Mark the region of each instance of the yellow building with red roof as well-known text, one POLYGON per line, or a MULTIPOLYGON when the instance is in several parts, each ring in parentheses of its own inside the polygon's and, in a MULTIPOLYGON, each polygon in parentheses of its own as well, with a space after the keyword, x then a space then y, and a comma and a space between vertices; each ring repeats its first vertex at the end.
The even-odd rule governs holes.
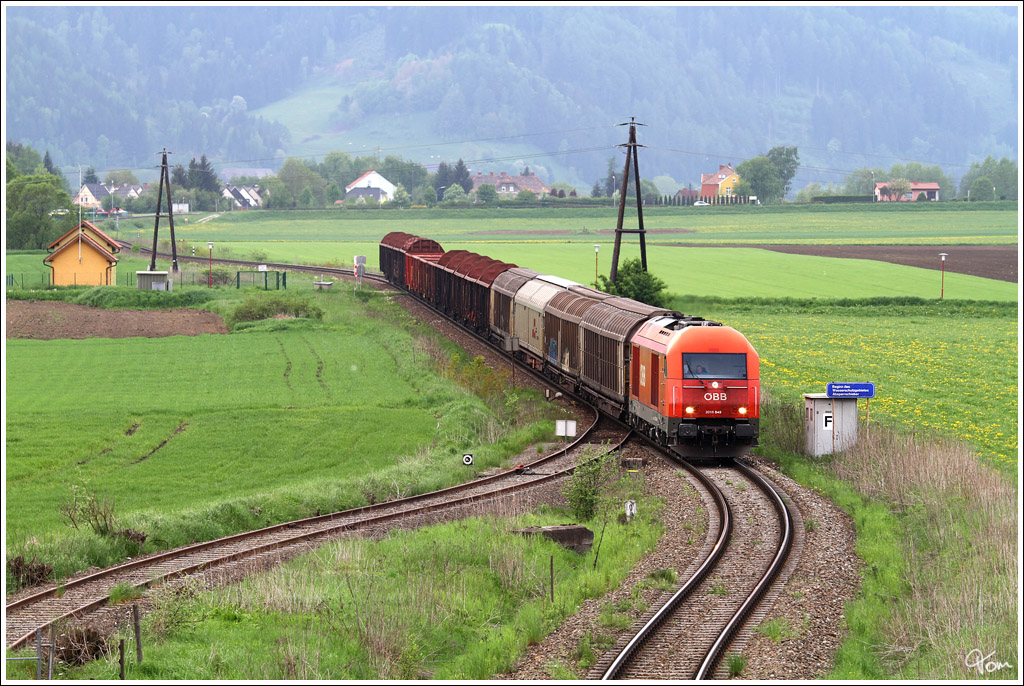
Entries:
POLYGON ((724 195, 728 196, 733 194, 734 186, 739 182, 739 176, 733 169, 730 162, 728 165, 720 165, 718 172, 711 174, 702 174, 701 185, 701 197, 708 198, 724 195))
POLYGON ((51 243, 46 249, 51 253, 43 260, 51 269, 51 283, 58 286, 79 285, 116 285, 116 268, 121 245, 89 222, 84 221, 51 243))

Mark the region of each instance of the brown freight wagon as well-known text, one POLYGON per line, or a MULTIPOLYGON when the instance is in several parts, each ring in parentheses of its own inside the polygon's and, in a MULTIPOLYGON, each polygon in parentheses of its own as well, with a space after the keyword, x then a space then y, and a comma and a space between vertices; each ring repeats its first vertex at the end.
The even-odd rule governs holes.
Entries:
POLYGON ((443 256, 440 254, 421 254, 417 255, 408 255, 406 265, 406 278, 410 291, 432 304, 435 292, 436 262, 443 256))
POLYGON ((422 238, 401 232, 391 232, 382 239, 380 246, 380 267, 388 281, 396 285, 406 288, 410 287, 407 277, 407 267, 412 255, 442 255, 445 251, 436 241, 422 238))
POLYGON ((473 263, 465 262, 456 271, 463 277, 462 291, 465 323, 479 333, 486 333, 490 320, 490 307, 491 303, 490 290, 493 282, 499 275, 508 270, 516 267, 516 265, 481 256, 483 258, 473 263))
POLYGON ((581 348, 582 354, 580 377, 584 382, 603 396, 613 401, 619 409, 624 408, 628 391, 628 375, 630 363, 630 351, 629 340, 640 324, 653 316, 664 314, 673 314, 672 310, 657 308, 625 298, 613 297, 589 308, 581 318, 582 340, 581 348))
POLYGON ((436 264, 437 271, 435 279, 435 303, 446 315, 455 317, 456 304, 459 285, 458 279, 455 275, 455 269, 462 261, 476 257, 475 253, 463 250, 454 250, 446 253, 436 264))

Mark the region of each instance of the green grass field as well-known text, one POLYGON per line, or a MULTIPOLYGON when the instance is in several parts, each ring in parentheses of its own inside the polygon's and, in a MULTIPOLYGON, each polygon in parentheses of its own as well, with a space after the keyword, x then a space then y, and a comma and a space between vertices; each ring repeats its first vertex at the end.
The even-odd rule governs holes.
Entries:
MULTIPOLYGON (((619 583, 640 556, 655 546, 662 527, 656 519, 657 505, 643 500, 640 511, 646 515, 629 526, 610 520, 600 547, 582 556, 541 537, 511 536, 509 529, 561 523, 567 513, 551 510, 515 518, 477 518, 410 531, 396 531, 379 542, 357 539, 336 542, 229 588, 203 593, 173 604, 158 602, 158 609, 147 618, 144 633, 148 638, 171 623, 171 630, 148 644, 144 663, 129 666, 130 679, 414 679, 485 680, 510 670, 529 645, 547 635, 589 598, 597 598, 619 583), (549 566, 555 568, 555 603, 549 601, 549 566)), ((72 673, 73 678, 109 679, 117 663, 98 661, 72 673)))
MULTIPOLYGON (((678 208, 644 208, 644 222, 651 241, 678 243, 908 244, 1012 244, 1017 242, 1017 203, 998 203, 958 204, 897 205, 678 208)), ((613 238, 617 214, 616 208, 552 208, 520 209, 338 210, 231 212, 201 224, 176 225, 176 237, 197 241, 315 241, 376 242, 387 233, 395 230, 437 239, 444 247, 447 240, 483 242, 516 240, 590 243, 613 238)), ((626 213, 625 228, 636 228, 635 209, 626 213)))
MULTIPOLYGON (((477 469, 493 466, 523 442, 488 406, 440 375, 425 370, 423 354, 416 363, 413 336, 399 328, 384 325, 348 291, 309 294, 329 312, 324 323, 264 325, 244 333, 155 339, 9 340, 7 346, 6 534, 8 555, 41 551, 60 560, 60 574, 104 562, 124 551, 101 545, 85 532, 73 532, 60 510, 75 490, 114 502, 118 522, 174 545, 334 509, 358 506, 388 496, 388 489, 433 489, 469 476, 460 463, 463 451, 475 451, 477 469), (481 440, 482 431, 512 436, 512 443, 481 440)), ((237 292, 230 288, 212 307, 229 310, 237 292)), ((378 295, 375 306, 396 309, 378 295)))

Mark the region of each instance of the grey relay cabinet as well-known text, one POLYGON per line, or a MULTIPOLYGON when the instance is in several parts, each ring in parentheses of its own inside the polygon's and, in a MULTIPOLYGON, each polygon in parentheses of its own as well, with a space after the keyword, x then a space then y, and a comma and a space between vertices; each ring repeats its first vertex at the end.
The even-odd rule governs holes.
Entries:
POLYGON ((856 398, 831 398, 826 394, 804 394, 805 404, 805 417, 806 451, 813 457, 836 453, 853 446, 857 439, 857 424, 858 418, 856 398))

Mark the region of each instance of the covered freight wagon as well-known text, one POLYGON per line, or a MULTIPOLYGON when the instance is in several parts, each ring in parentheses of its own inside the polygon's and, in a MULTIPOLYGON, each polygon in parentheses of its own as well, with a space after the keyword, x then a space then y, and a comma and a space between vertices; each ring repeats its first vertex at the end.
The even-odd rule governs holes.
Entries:
POLYGON ((415 255, 441 255, 445 252, 436 241, 422 238, 401 232, 391 232, 382 239, 379 250, 380 268, 389 282, 409 289, 409 284, 407 280, 407 265, 411 257, 415 255))
POLYGON ((499 274, 492 283, 490 296, 491 300, 490 315, 490 329, 493 336, 496 340, 503 341, 513 336, 512 323, 513 300, 519 289, 527 282, 537 277, 539 273, 529 269, 516 267, 499 274))

